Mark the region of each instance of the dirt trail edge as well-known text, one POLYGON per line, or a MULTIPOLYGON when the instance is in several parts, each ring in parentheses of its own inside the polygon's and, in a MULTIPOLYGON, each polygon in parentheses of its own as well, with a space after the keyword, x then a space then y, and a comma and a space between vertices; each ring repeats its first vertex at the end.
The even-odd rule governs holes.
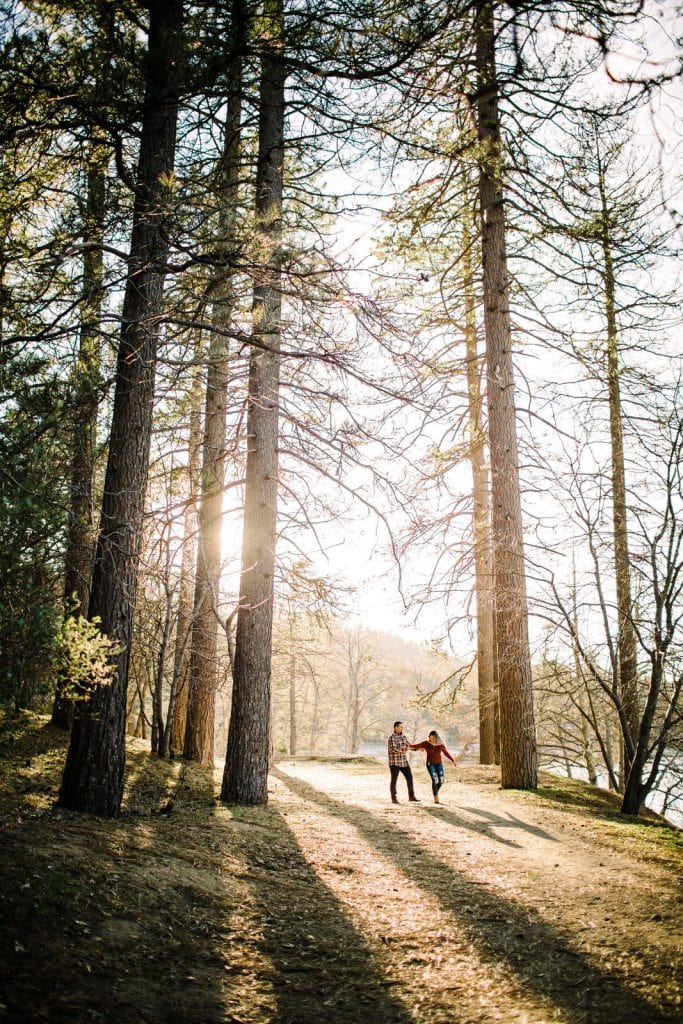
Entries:
POLYGON ((29 758, 19 742, 0 764, 0 810, 3 816, 0 935, 0 1021, 73 1022, 108 1021, 160 1024, 461 1024, 493 1022, 591 1024, 671 1024, 680 1020, 681 943, 680 834, 653 821, 626 822, 616 814, 613 797, 546 775, 537 794, 500 790, 496 771, 472 765, 448 772, 442 807, 432 805, 426 774, 415 764, 420 805, 388 802, 388 772, 381 764, 283 760, 273 768, 268 808, 222 808, 215 799, 215 782, 193 766, 160 762, 132 745, 124 814, 112 822, 54 809, 64 741, 44 725, 35 728, 29 758))

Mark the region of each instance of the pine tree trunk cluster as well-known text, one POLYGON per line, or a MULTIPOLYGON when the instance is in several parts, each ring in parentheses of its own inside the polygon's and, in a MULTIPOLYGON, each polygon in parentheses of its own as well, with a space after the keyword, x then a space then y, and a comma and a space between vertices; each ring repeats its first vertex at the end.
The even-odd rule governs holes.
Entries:
MULTIPOLYGON (((181 755, 184 749, 190 675, 190 660, 194 589, 194 573, 196 562, 198 516, 196 486, 201 470, 201 406, 202 392, 198 365, 195 370, 192 386, 188 445, 187 502, 183 518, 182 561, 177 613, 172 680, 167 717, 170 722, 163 755, 173 757, 181 755)), ((199 338, 194 352, 197 363, 201 360, 201 344, 199 338)))
POLYGON ((259 138, 256 180, 256 217, 264 257, 254 289, 253 310, 254 329, 249 366, 247 428, 247 456, 240 594, 236 633, 232 707, 221 795, 222 802, 251 805, 267 803, 275 553, 277 518, 282 254, 281 250, 286 62, 284 52, 283 6, 280 0, 268 0, 265 8, 263 30, 265 52, 261 64, 259 108, 259 138))
MULTIPOLYGON (((408 19, 394 7, 375 21, 380 46, 366 29, 359 59, 360 12, 341 8, 316 40, 310 27, 327 11, 285 13, 284 0, 265 0, 255 9, 238 0, 200 10, 179 0, 153 0, 140 6, 98 4, 68 11, 69 30, 44 65, 64 85, 83 39, 122 59, 100 62, 82 45, 84 95, 57 102, 59 118, 34 99, 46 160, 56 139, 77 140, 67 169, 41 171, 16 233, 16 251, 30 248, 33 210, 57 180, 76 182, 84 197, 44 232, 44 264, 25 275, 46 289, 39 311, 14 266, 13 208, 3 209, 2 317, 30 353, 11 364, 16 381, 24 364, 39 382, 66 384, 65 372, 50 368, 49 344, 73 345, 70 399, 21 408, 25 388, 15 385, 1 426, 29 421, 26 438, 54 437, 50 466, 73 446, 59 512, 48 516, 46 635, 60 672, 62 553, 65 614, 86 614, 114 644, 112 684, 96 686, 77 704, 58 688, 51 721, 72 732, 58 801, 63 807, 113 818, 122 806, 127 718, 139 736, 151 725, 153 752, 213 768, 219 671, 229 658, 232 694, 220 799, 226 804, 265 805, 273 744, 323 746, 322 733, 335 730, 347 753, 359 751, 371 701, 384 701, 384 681, 363 670, 350 645, 331 725, 325 721, 334 686, 300 654, 294 616, 276 680, 277 733, 271 695, 276 578, 316 591, 318 604, 337 591, 283 558, 277 574, 278 492, 285 494, 281 523, 325 534, 336 510, 327 492, 311 488, 311 471, 372 505, 358 485, 390 489, 397 504, 374 507, 390 528, 405 514, 412 543, 447 537, 435 566, 452 556, 450 577, 437 568, 424 590, 454 589, 474 568, 480 763, 500 765, 503 788, 536 788, 538 760, 527 598, 556 612, 542 664, 540 745, 570 774, 578 764, 595 785, 606 777, 623 792, 623 812, 637 814, 670 750, 682 688, 666 655, 673 636, 680 538, 675 476, 665 480, 664 446, 681 462, 669 419, 681 392, 672 385, 643 428, 624 414, 654 394, 623 371, 635 319, 623 301, 640 258, 616 220, 629 206, 611 186, 611 147, 601 152, 603 123, 555 95, 561 127, 583 126, 565 155, 547 151, 533 128, 507 146, 505 132, 524 124, 543 63, 530 6, 476 0, 470 9, 408 19), (571 417, 566 357, 596 374, 585 396, 610 419, 591 435, 580 422, 562 453, 553 445, 522 473, 560 510, 569 501, 572 525, 557 531, 594 560, 570 598, 553 553, 532 582, 525 555, 508 249, 525 285, 520 238, 532 247, 523 259, 544 263, 551 282, 538 281, 543 329, 569 342, 556 379, 540 382, 558 400, 552 416, 571 417), (384 222, 397 228, 379 242, 418 266, 429 244, 429 274, 358 291, 330 242, 331 200, 317 176, 323 167, 343 166, 349 145, 371 146, 369 126, 395 143, 397 158, 419 171, 384 222), (226 620, 225 492, 244 485, 239 580, 226 620), (111 400, 100 408, 109 307, 122 309, 111 400), (365 339, 396 366, 398 383, 385 388, 361 352, 365 339), (444 381, 444 321, 465 353, 464 371, 444 381), (472 472, 471 517, 455 542, 455 519, 470 507, 453 470, 467 458, 472 472), (377 83, 371 119, 356 118, 349 97, 369 78, 377 83), (401 434, 392 403, 413 402, 426 427, 401 434), (112 414, 104 480, 97 471, 97 417, 112 414), (358 414, 355 396, 366 388, 387 399, 375 421, 358 414), (393 478, 388 460, 406 455, 400 467, 432 465, 418 484, 393 478), (627 489, 635 466, 654 483, 637 512, 627 489), (396 136, 376 98, 390 80, 397 89, 396 136), (600 607, 602 636, 588 644, 599 617, 578 604, 589 590, 600 607), (591 316, 605 317, 606 331, 597 360, 592 333, 591 316), (71 410, 70 441, 50 421, 64 405, 71 410), (609 447, 609 466, 585 484, 588 459, 602 460, 609 447), (567 330, 567 309, 580 307, 586 322, 567 330), (116 239, 131 218, 127 261, 116 239), (533 178, 547 190, 539 200, 524 192, 533 178), (413 82, 401 96, 399 82, 404 60, 413 82), (190 453, 167 439, 179 427, 190 453), (96 530, 92 506, 102 485, 100 520, 96 530), (156 392, 158 350, 167 376, 156 392), (584 168, 590 184, 573 180, 571 166, 584 168), (645 468, 651 438, 660 463, 645 468), (440 290, 418 290, 440 271, 440 290), (56 284, 38 281, 49 260, 56 284), (550 179, 556 167, 569 169, 560 185, 550 179), (508 222, 508 194, 521 214, 508 222), (118 257, 126 282, 109 274, 118 257), (125 164, 137 144, 135 175, 125 164), (114 158, 121 182, 106 177, 114 158), (146 589, 135 620, 139 581, 146 589), (666 512, 655 504, 669 487, 666 512), (451 90, 436 96, 437 79, 451 90)), ((3 700, 53 697, 54 683, 12 670, 3 700)), ((31 125, 25 115, 7 181, 19 182, 31 125)), ((33 483, 16 515, 32 521, 33 483)), ((21 43, 34 60, 39 46, 29 34, 21 43)), ((620 24, 590 4, 597 23, 620 24)))
MULTIPOLYGON (((89 247, 83 258, 83 283, 81 305, 81 324, 78 359, 75 371, 75 407, 72 437, 71 494, 65 568, 64 602, 66 615, 85 615, 88 608, 95 541, 94 518, 94 476, 97 446, 97 424, 100 394, 100 350, 99 327, 101 316, 103 285, 103 258, 101 246, 104 238, 105 196, 105 169, 108 153, 98 141, 94 139, 89 148, 86 181, 85 237, 89 247)), ((58 688, 52 714, 52 724, 66 730, 72 727, 75 703, 58 688)))
POLYGON ((120 813, 125 763, 125 727, 127 682, 154 405, 155 370, 163 302, 164 264, 168 250, 169 182, 173 172, 182 56, 183 3, 178 0, 157 0, 151 4, 145 94, 131 243, 116 371, 115 394, 101 517, 91 588, 88 618, 100 620, 102 632, 120 647, 113 684, 98 688, 75 716, 60 795, 61 806, 111 817, 120 813))
MULTIPOLYGON (((217 646, 222 558, 223 497, 226 471, 226 418, 230 367, 229 336, 235 300, 229 258, 236 245, 236 214, 239 188, 242 97, 241 59, 236 58, 231 69, 223 152, 217 192, 221 205, 216 249, 226 265, 211 278, 208 297, 212 303, 212 329, 208 357, 201 492, 189 680, 190 684, 184 742, 184 757, 207 766, 213 766, 215 703, 218 675, 217 646)), ((233 3, 233 15, 238 20, 237 3, 233 3)))

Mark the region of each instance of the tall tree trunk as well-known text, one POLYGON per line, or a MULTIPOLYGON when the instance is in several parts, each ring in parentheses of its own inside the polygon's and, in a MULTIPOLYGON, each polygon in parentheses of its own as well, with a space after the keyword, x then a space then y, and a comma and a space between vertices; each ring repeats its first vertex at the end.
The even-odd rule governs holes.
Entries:
POLYGON ((137 687, 136 696, 138 711, 133 722, 135 700, 129 713, 130 719, 128 733, 136 738, 147 739, 147 718, 145 706, 147 695, 150 690, 150 685, 149 678, 146 676, 141 685, 137 687))
POLYGON ((165 603, 160 648, 157 660, 153 694, 153 725, 152 750, 161 756, 165 756, 164 751, 165 738, 167 731, 164 720, 163 695, 168 657, 169 647, 172 635, 173 607, 173 590, 169 584, 170 554, 170 539, 168 540, 168 556, 166 570, 165 603))
MULTIPOLYGON (((85 241, 92 246, 84 255, 79 354, 75 372, 75 409, 73 427, 69 522, 65 566, 65 612, 66 616, 85 614, 88 608, 95 541, 93 506, 93 480, 96 457, 96 441, 100 380, 100 355, 99 328, 101 316, 103 277, 103 254, 105 202, 105 169, 109 154, 96 138, 89 146, 87 165, 86 204, 84 219, 85 241)), ((51 718, 52 724, 64 729, 71 729, 75 704, 58 688, 51 718)))
POLYGON ((167 727, 161 756, 173 756, 183 754, 190 674, 190 639, 192 623, 194 584, 197 544, 197 514, 196 499, 201 469, 201 406, 202 392, 200 380, 201 339, 199 335, 194 353, 196 362, 191 392, 188 463, 187 471, 188 493, 183 522, 183 541, 172 682, 167 715, 167 727))
MULTIPOLYGON (((609 772, 609 767, 614 765, 614 752, 612 730, 609 713, 605 715, 604 726, 604 746, 606 754, 605 762, 609 772)), ((617 792, 623 792, 623 779, 617 778, 616 771, 612 768, 610 785, 617 792)))
POLYGON ((289 663, 289 753, 293 756, 297 754, 297 746, 298 742, 297 737, 297 695, 296 686, 297 682, 296 671, 296 661, 294 656, 290 656, 289 663))
MULTIPOLYGON (((223 153, 217 187, 220 206, 217 246, 226 264, 213 278, 209 287, 212 304, 212 331, 209 345, 196 576, 190 662, 190 678, 184 744, 184 757, 209 767, 214 765, 214 737, 215 703, 218 677, 217 644, 219 594, 222 560, 223 495, 225 480, 225 463, 226 417, 229 371, 229 334, 235 299, 230 268, 228 262, 236 240, 236 213, 239 197, 242 78, 239 45, 231 69, 230 93, 228 97, 223 153)), ((233 32, 240 40, 244 33, 244 12, 241 0, 234 0, 232 7, 233 32)))
POLYGON ((350 754, 357 754, 359 749, 360 735, 360 722, 361 708, 358 684, 354 684, 354 688, 352 708, 350 754))
POLYGON ((117 364, 114 404, 100 526, 89 604, 89 618, 99 617, 102 631, 121 647, 115 659, 115 676, 110 685, 97 688, 84 706, 77 709, 60 792, 60 803, 66 807, 110 817, 120 812, 125 764, 125 723, 127 679, 152 425, 156 358, 163 302, 164 264, 168 253, 169 181, 173 173, 180 76, 183 66, 182 38, 183 4, 180 0, 154 0, 151 4, 145 92, 132 235, 117 364))
POLYGON ((600 154, 599 140, 596 133, 596 146, 598 166, 598 183, 602 211, 601 240, 603 255, 603 277, 605 292, 605 312, 607 324, 607 375, 609 402, 614 552, 618 625, 618 665, 620 698, 623 705, 628 734, 623 736, 623 774, 626 779, 634 757, 640 725, 637 677, 637 640, 634 626, 631 590, 623 433, 621 407, 618 331, 616 312, 615 279, 611 243, 611 215, 606 190, 606 184, 600 154))
POLYGON ((487 398, 491 468, 493 554, 499 688, 502 786, 533 789, 537 783, 537 758, 528 629, 515 404, 502 177, 502 158, 496 70, 494 8, 491 0, 477 3, 476 38, 477 106, 480 153, 479 190, 482 239, 483 279, 487 366, 487 398))
POLYGON ((663 668, 664 666, 663 653, 659 648, 653 657, 649 690, 636 746, 625 785, 621 808, 622 814, 637 815, 649 790, 643 783, 643 777, 648 759, 651 755, 650 740, 664 676, 663 668))
POLYGON ((497 700, 494 677, 493 648, 492 558, 490 529, 489 478, 486 462, 482 408, 481 379, 482 375, 481 362, 477 348, 476 301, 472 254, 473 237, 470 228, 470 209, 465 214, 463 225, 463 280, 465 300, 465 322, 466 368, 469 417, 469 454, 473 483, 473 528, 477 617, 477 677, 478 683, 480 764, 492 764, 496 763, 495 729, 495 704, 497 700))
POLYGON ((246 475, 240 601, 237 623, 231 717, 221 798, 225 802, 249 805, 267 803, 267 789, 275 555, 277 514, 282 251, 281 247, 285 96, 284 21, 282 0, 265 0, 259 106, 259 140, 256 181, 256 219, 261 232, 264 257, 255 286, 253 309, 254 332, 250 360, 247 429, 248 445, 246 475))
MULTIPOLYGON (((580 715, 580 727, 584 757, 590 785, 598 786, 598 776, 592 752, 592 738, 588 723, 588 719, 597 732, 597 723, 595 719, 592 700, 588 684, 584 677, 578 647, 574 639, 573 644, 574 677, 576 686, 578 690, 576 701, 580 715)), ((572 623, 574 636, 578 637, 578 617, 576 571, 575 563, 573 561, 572 570, 572 623)), ((598 742, 601 743, 601 737, 598 736, 598 742)))
POLYGON ((321 702, 320 683, 313 671, 311 675, 314 694, 313 697, 313 704, 310 731, 309 750, 312 755, 318 753, 318 735, 320 724, 320 706, 321 702))
MULTIPOLYGON (((500 684, 497 637, 498 635, 495 596, 495 590, 492 596, 492 618, 493 628, 492 632, 494 697, 494 740, 495 764, 500 766, 501 735, 500 734, 500 684)), ((493 564, 491 570, 492 582, 492 586, 495 587, 495 580, 493 577, 493 564)), ((491 553, 491 559, 493 563, 493 556, 491 553)))
POLYGON ((598 786, 598 777, 595 763, 592 752, 591 744, 592 738, 586 721, 582 713, 580 721, 583 751, 589 783, 594 786, 598 786))

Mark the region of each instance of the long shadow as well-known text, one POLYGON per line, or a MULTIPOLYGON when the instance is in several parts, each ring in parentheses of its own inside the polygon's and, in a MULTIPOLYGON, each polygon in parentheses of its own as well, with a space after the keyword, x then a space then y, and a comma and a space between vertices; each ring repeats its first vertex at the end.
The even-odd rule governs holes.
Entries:
POLYGON ((293 833, 282 816, 277 814, 277 844, 255 831, 245 837, 251 847, 244 851, 253 864, 258 842, 263 846, 257 860, 258 872, 254 871, 248 881, 252 896, 263 909, 262 934, 258 940, 261 950, 274 966, 270 980, 277 1008, 269 1024, 370 1024, 413 1024, 414 1018, 402 1003, 392 995, 391 986, 369 943, 365 941, 350 921, 342 904, 319 878, 305 857, 293 833))
POLYGON ((496 815, 477 809, 466 807, 458 807, 456 811, 443 804, 436 805, 428 804, 423 805, 422 810, 437 818, 441 818, 462 829, 485 835, 491 840, 510 847, 522 848, 522 844, 510 839, 506 839, 492 831, 493 828, 516 828, 552 842, 558 841, 551 834, 520 819, 516 819, 511 815, 504 817, 496 815), (465 811, 482 819, 486 821, 474 821, 458 814, 459 809, 465 811))
POLYGON ((404 832, 356 805, 347 805, 329 797, 302 780, 274 770, 274 774, 302 799, 318 804, 328 813, 349 822, 367 838, 381 854, 391 859, 412 880, 438 899, 443 907, 456 918, 460 927, 483 955, 511 970, 534 995, 550 1000, 577 1024, 604 1024, 611 1021, 627 1021, 631 1024, 679 1024, 679 1014, 663 1012, 624 986, 618 977, 598 967, 583 953, 575 949, 568 938, 533 911, 491 891, 487 887, 448 867, 404 832))
POLYGON ((442 820, 455 827, 481 835, 485 835, 489 839, 505 846, 517 849, 523 849, 521 844, 512 840, 502 837, 493 832, 488 824, 473 822, 469 819, 465 818, 453 811, 447 809, 442 805, 429 805, 423 808, 423 812, 438 820, 442 820))
POLYGON ((488 831, 490 827, 499 828, 517 828, 530 834, 551 842, 557 842, 556 837, 536 826, 531 825, 523 820, 519 819, 508 813, 505 817, 485 811, 479 808, 461 807, 460 809, 485 820, 484 828, 488 831))

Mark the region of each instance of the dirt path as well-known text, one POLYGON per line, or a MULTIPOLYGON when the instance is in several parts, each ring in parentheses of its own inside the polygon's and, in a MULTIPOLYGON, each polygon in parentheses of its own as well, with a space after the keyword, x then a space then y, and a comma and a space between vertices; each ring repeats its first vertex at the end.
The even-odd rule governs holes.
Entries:
POLYGON ((672 1024, 680 1019, 680 862, 675 833, 650 824, 623 822, 607 796, 565 782, 532 794, 500 791, 494 771, 468 765, 448 776, 443 807, 434 807, 418 766, 420 806, 388 802, 388 773, 384 765, 310 761, 282 762, 273 770, 269 808, 222 808, 214 798, 210 778, 192 766, 160 762, 140 750, 131 754, 124 814, 114 822, 56 811, 54 801, 63 754, 45 730, 45 751, 29 759, 18 751, 10 771, 0 769, 0 810, 5 820, 2 858, 13 870, 0 872, 0 1021, 54 1024, 117 1020, 117 1024, 468 1024, 504 1021, 519 1024, 672 1024))
POLYGON ((278 893, 278 877, 287 861, 277 849, 266 853, 260 897, 273 915, 267 930, 273 947, 288 934, 302 957, 280 994, 280 1021, 314 1020, 317 997, 311 998, 316 971, 306 970, 307 954, 324 974, 323 1002, 342 1018, 365 1003, 368 1021, 486 1022, 491 1021, 643 1022, 675 1019, 676 984, 673 967, 679 952, 676 876, 656 859, 630 859, 623 825, 606 825, 539 803, 536 796, 501 792, 491 773, 473 767, 444 793, 444 806, 434 807, 422 785, 423 805, 388 805, 384 769, 304 763, 281 764, 274 773, 272 809, 284 819, 306 866, 306 890, 299 901, 278 893), (321 945, 338 964, 333 977, 320 953, 321 945), (343 922, 329 942, 330 921, 343 922))

